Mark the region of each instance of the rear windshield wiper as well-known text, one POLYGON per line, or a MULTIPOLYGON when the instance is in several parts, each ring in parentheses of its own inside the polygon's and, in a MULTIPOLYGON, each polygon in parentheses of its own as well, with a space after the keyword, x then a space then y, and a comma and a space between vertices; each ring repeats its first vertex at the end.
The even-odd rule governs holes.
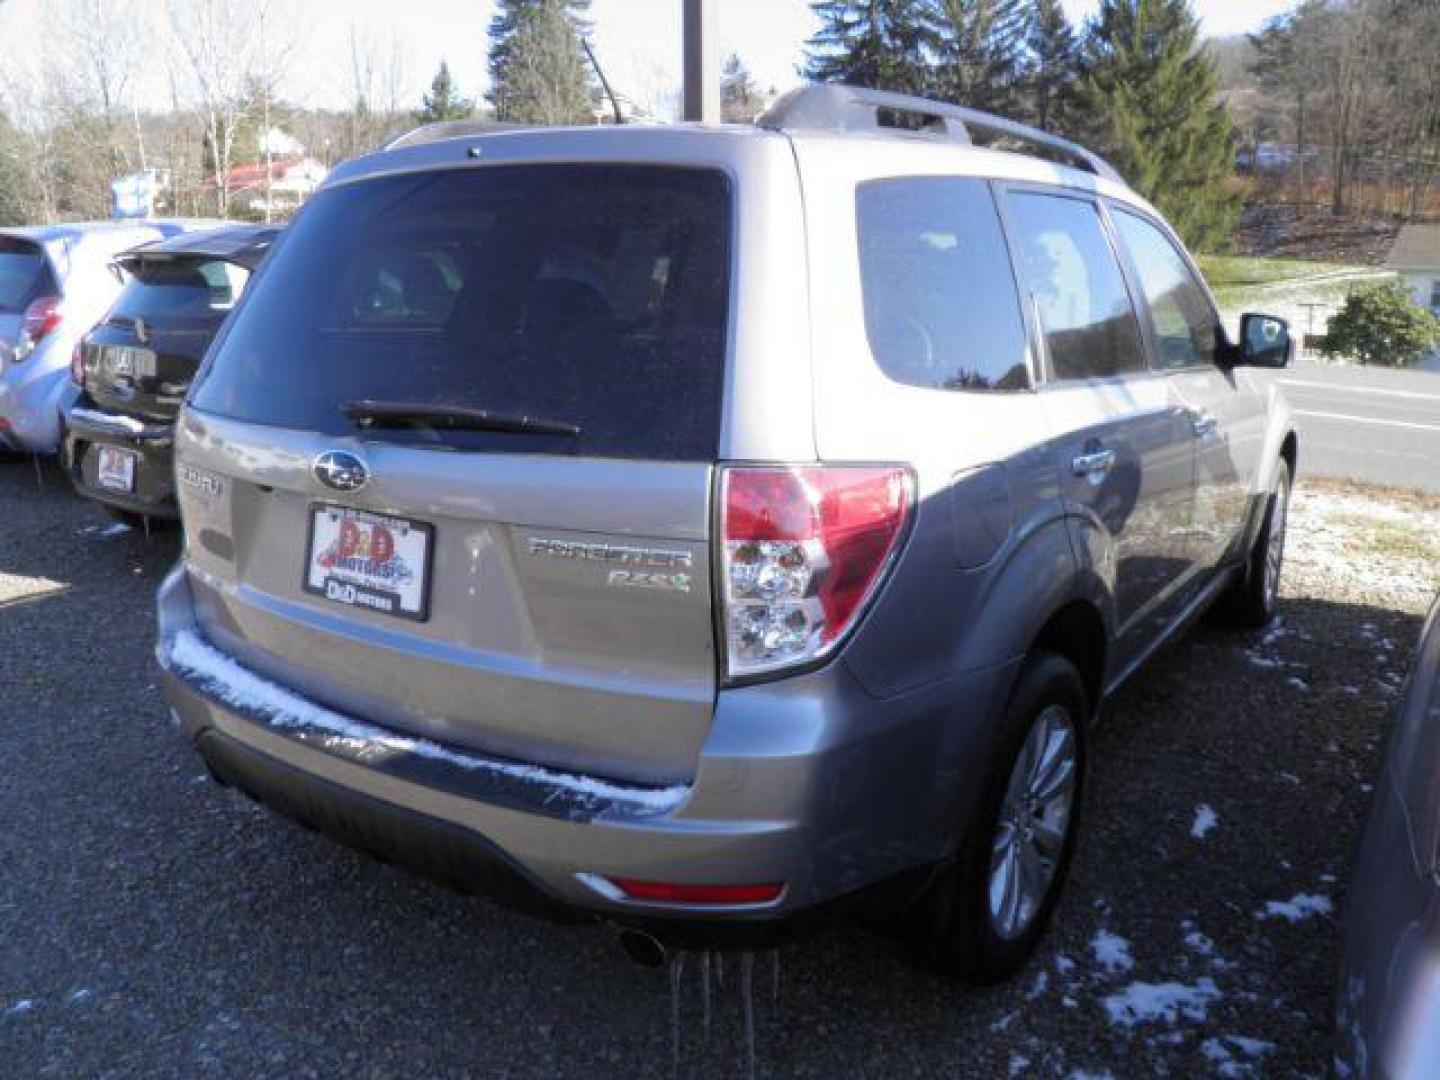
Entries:
POLYGON ((526 415, 497 412, 486 409, 426 403, 379 401, 366 399, 345 402, 341 406, 342 413, 350 420, 365 428, 400 428, 423 427, 440 429, 536 434, 577 437, 582 429, 574 423, 526 415))

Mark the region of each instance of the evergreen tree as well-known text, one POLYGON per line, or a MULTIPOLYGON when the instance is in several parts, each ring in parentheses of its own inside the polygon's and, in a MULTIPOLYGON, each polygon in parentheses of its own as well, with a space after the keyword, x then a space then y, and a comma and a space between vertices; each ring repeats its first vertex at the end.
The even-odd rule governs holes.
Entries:
POLYGON ((763 108, 763 98, 751 74, 738 54, 732 53, 727 57, 722 66, 721 100, 722 120, 728 123, 751 123, 763 108))
POLYGON ((804 76, 811 81, 839 83, 910 93, 924 92, 930 81, 929 52, 934 43, 932 0, 817 0, 810 5, 822 26, 808 43, 804 76))
POLYGON ((590 72, 580 38, 587 28, 584 18, 590 0, 499 0, 497 13, 489 27, 491 86, 489 97, 499 121, 542 124, 589 123, 592 119, 592 89, 590 72))
POLYGON ((932 28, 934 62, 930 91, 940 99, 992 112, 1011 113, 1015 107, 1026 26, 1026 5, 1020 0, 930 0, 929 22, 932 28))
POLYGON ((1047 131, 1062 132, 1067 130, 1067 111, 1071 110, 1078 62, 1078 48, 1074 32, 1059 0, 1038 0, 1033 6, 1026 36, 1026 58, 1021 84, 1021 111, 1030 122, 1047 131))
POLYGON ((413 114, 418 123, 427 123, 465 119, 472 115, 473 101, 459 96, 447 63, 442 60, 438 72, 432 81, 430 91, 422 97, 422 108, 413 114))
POLYGON ((1440 342, 1440 319, 1414 302, 1408 289, 1398 281, 1387 281, 1358 287, 1348 295, 1341 309, 1329 320, 1320 351, 1326 356, 1358 359, 1362 364, 1401 367, 1410 366, 1425 358, 1440 342))
POLYGON ((1213 57, 1200 47, 1198 22, 1187 0, 1102 0, 1099 12, 1086 31, 1077 96, 1083 139, 1108 156, 1133 186, 1152 201, 1190 245, 1212 250, 1227 244, 1239 210, 1239 198, 1225 187, 1234 169, 1235 128, 1225 105, 1219 99, 1219 81, 1213 57))

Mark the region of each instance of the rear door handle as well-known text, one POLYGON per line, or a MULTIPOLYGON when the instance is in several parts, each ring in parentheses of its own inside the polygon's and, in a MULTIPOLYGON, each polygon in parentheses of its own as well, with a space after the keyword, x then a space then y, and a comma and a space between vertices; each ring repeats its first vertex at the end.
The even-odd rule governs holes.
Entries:
POLYGON ((1112 468, 1116 459, 1116 453, 1112 448, 1081 453, 1072 460, 1072 471, 1077 477, 1098 478, 1109 472, 1112 468))
POLYGON ((1207 438, 1216 434, 1219 428, 1219 423, 1217 418, 1210 414, 1202 413, 1195 416, 1192 422, 1192 427, 1195 435, 1200 438, 1207 438))

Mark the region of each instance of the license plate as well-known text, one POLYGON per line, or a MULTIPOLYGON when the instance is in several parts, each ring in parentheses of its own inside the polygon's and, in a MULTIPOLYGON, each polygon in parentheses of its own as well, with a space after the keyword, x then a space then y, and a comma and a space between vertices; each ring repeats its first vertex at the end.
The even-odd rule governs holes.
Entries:
POLYGON ((329 505, 311 506, 309 538, 303 589, 330 601, 416 621, 428 619, 428 581, 434 526, 411 520, 329 505))
POLYGON ((100 486, 112 490, 129 493, 134 490, 137 457, 133 452, 115 447, 102 445, 98 449, 97 480, 100 486))

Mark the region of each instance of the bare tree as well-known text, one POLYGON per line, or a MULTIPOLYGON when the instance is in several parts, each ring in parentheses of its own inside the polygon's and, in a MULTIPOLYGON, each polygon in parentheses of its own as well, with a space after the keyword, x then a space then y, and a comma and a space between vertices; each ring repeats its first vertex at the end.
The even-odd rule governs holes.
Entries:
POLYGON ((169 0, 168 11, 170 35, 180 70, 179 84, 193 101, 203 123, 205 155, 213 172, 216 211, 222 218, 229 215, 231 196, 230 172, 234 164, 238 132, 250 103, 248 79, 254 40, 240 6, 228 0, 169 0))
POLYGON ((371 151, 395 125, 397 116, 405 109, 411 67, 409 45, 397 30, 392 29, 386 37, 363 33, 352 23, 349 33, 348 63, 349 107, 347 130, 347 156, 371 151))
POLYGON ((145 167, 144 142, 138 119, 138 105, 133 96, 135 77, 142 60, 142 50, 150 13, 147 7, 131 3, 122 5, 114 0, 69 0, 60 20, 64 69, 74 74, 79 93, 91 101, 103 128, 111 172, 117 175, 133 161, 141 168, 145 167), (124 148, 121 128, 127 110, 133 124, 134 158, 124 148))

